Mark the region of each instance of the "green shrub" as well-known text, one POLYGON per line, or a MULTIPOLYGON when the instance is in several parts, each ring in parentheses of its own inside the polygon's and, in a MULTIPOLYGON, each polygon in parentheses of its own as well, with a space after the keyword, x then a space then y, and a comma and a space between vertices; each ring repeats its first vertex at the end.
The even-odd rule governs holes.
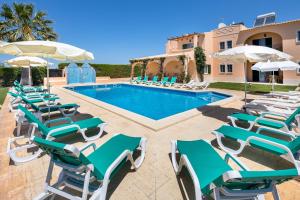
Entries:
POLYGON ((33 85, 42 85, 43 83, 44 77, 48 76, 47 75, 47 71, 46 67, 34 67, 32 68, 31 69, 32 79, 33 85))
MULTIPOLYGON (((125 78, 130 77, 131 71, 131 65, 117 64, 115 65, 111 64, 89 64, 95 69, 96 73, 96 76, 108 76, 112 78, 125 78)), ((134 76, 138 76, 141 74, 140 69, 140 68, 136 66, 134 69, 134 76)), ((58 65, 59 69, 63 69, 70 63, 61 63, 58 65)), ((80 65, 81 67, 82 63, 77 63, 79 67, 80 65)))
POLYGON ((15 68, 9 67, 11 68, 2 68, 3 78, 2 76, 3 80, 2 85, 6 87, 11 86, 12 86, 13 82, 16 80, 20 80, 22 68, 15 68))
MULTIPOLYGON (((214 82, 216 83, 211 83, 209 87, 212 88, 225 89, 234 90, 238 90, 243 91, 244 89, 244 83, 223 82, 214 82)), ((271 91, 272 90, 272 86, 267 84, 255 84, 251 83, 250 85, 248 82, 247 87, 247 91, 249 91, 251 93, 267 93, 271 91)), ((277 91, 286 91, 295 90, 296 88, 296 86, 284 85, 278 85, 276 84, 274 88, 276 92, 277 91)))
MULTIPOLYGON (((0 74, 2 77, 0 76, 0 77, 2 80, 2 86, 8 87, 12 86, 14 81, 16 80, 20 81, 21 78, 22 68, 8 67, 4 68, 0 68, 0 74)), ((43 84, 43 80, 46 75, 46 68, 44 67, 32 67, 31 70, 33 85, 39 85, 43 84)))

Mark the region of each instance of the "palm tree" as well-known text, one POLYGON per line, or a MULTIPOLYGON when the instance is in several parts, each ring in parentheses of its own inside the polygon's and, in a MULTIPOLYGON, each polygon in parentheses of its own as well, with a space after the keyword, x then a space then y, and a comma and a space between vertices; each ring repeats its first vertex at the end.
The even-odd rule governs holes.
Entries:
POLYGON ((53 22, 45 18, 46 17, 46 13, 42 11, 35 11, 33 4, 13 3, 12 7, 7 4, 3 4, 0 10, 0 40, 8 41, 9 42, 29 40, 56 40, 57 35, 51 26, 53 22))

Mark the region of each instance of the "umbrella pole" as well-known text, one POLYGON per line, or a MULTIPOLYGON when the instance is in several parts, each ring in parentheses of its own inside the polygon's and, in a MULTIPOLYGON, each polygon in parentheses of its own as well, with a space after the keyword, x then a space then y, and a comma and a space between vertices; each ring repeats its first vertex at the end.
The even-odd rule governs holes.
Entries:
POLYGON ((244 93, 245 91, 244 98, 244 104, 246 107, 247 93, 247 73, 246 75, 247 69, 246 70, 247 65, 246 67, 247 63, 245 60, 244 65, 244 77, 245 75, 244 80, 244 93))
POLYGON ((272 90, 274 93, 274 87, 275 81, 274 72, 273 70, 272 79, 272 90))

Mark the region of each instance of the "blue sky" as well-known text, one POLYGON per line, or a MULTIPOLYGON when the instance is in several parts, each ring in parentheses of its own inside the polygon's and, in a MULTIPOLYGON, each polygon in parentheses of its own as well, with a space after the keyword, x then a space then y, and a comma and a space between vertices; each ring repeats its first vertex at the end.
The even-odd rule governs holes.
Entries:
MULTIPOLYGON (((87 50, 93 52, 95 57, 94 63, 106 63, 119 64, 128 63, 129 58, 159 54, 164 53, 167 37, 180 35, 193 32, 202 32, 209 31, 217 27, 218 23, 223 22, 227 24, 234 22, 244 22, 248 27, 252 25, 254 20, 257 15, 275 11, 277 14, 277 21, 282 21, 300 18, 299 7, 299 0, 224 0, 188 0, 184 1, 176 0, 79 0, 46 0, 24 1, 12 1, 2 0, 1 2, 9 3, 16 2, 29 2, 34 4, 37 9, 48 12, 48 18, 54 21, 54 28, 59 36, 58 41, 71 44, 87 50)), ((0 61, 9 57, 0 55, 0 61)))

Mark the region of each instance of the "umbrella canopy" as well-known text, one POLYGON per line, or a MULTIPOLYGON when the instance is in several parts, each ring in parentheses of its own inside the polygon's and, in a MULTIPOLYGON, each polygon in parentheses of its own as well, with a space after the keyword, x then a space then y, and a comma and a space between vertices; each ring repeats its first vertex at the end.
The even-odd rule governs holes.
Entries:
POLYGON ((239 46, 220 52, 214 54, 214 57, 220 60, 234 62, 243 62, 244 64, 244 71, 245 91, 245 95, 244 100, 246 106, 247 92, 247 73, 246 75, 247 69, 247 61, 253 62, 272 61, 279 61, 288 60, 292 58, 291 56, 287 54, 272 48, 261 46, 250 45, 246 45, 244 46, 239 46))
POLYGON ((26 56, 20 56, 6 61, 6 63, 7 63, 13 66, 21 67, 38 66, 47 66, 47 61, 43 59, 38 57, 26 56))
MULTIPOLYGON (((16 42, 5 44, 0 47, 0 54, 5 54, 23 56, 34 56, 38 57, 49 58, 59 60, 76 61, 93 60, 94 58, 93 54, 87 51, 71 45, 52 41, 46 41, 37 40, 33 41, 26 41, 16 42)), ((48 90, 50 93, 49 76, 49 67, 47 67, 47 84, 48 90)))
POLYGON ((34 56, 39 57, 50 58, 58 60, 69 60, 74 61, 93 60, 94 58, 93 54, 87 51, 71 45, 57 42, 49 41, 43 41, 37 40, 35 41, 26 41, 16 42, 5 44, 1 46, 0 47, 0 53, 5 54, 23 56, 34 56))
POLYGON ((244 46, 239 46, 220 52, 214 54, 214 57, 220 59, 220 60, 238 62, 246 62, 244 61, 257 62, 268 61, 268 60, 272 61, 289 60, 293 57, 287 54, 272 48, 261 46, 250 45, 246 45, 244 46))
POLYGON ((284 71, 289 70, 295 70, 300 68, 300 65, 292 61, 281 61, 273 62, 270 61, 266 62, 259 62, 252 66, 251 69, 254 70, 264 72, 276 71, 280 70, 284 71))

